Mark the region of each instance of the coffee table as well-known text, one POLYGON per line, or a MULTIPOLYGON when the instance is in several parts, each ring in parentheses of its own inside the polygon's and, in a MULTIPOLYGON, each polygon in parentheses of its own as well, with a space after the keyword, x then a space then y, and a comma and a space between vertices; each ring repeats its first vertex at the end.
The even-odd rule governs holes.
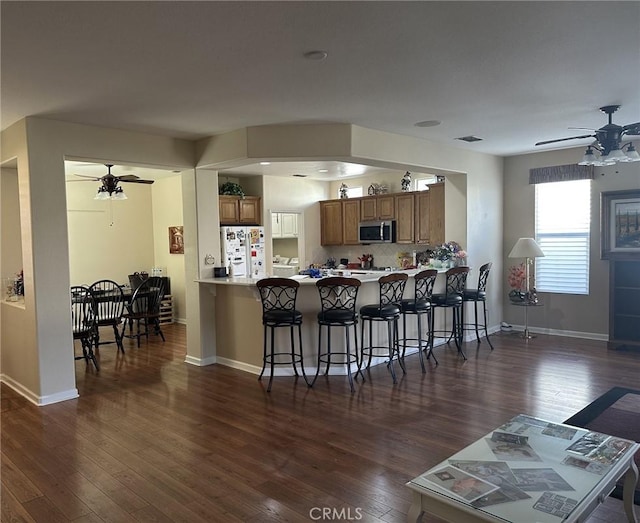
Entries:
POLYGON ((521 414, 406 484, 413 492, 413 500, 408 515, 408 522, 419 522, 426 511, 449 522, 462 523, 485 521, 504 523, 581 523, 611 492, 620 478, 624 477, 623 502, 628 521, 636 523, 633 501, 634 488, 638 480, 638 470, 632 457, 640 448, 638 443, 568 425, 551 422, 521 414))

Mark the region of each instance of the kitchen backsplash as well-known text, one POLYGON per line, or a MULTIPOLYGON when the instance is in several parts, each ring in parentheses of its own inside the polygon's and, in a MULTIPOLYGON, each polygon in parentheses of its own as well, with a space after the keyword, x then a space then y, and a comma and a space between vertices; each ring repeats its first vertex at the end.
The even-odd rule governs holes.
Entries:
MULTIPOLYGON (((428 247, 422 244, 418 245, 404 244, 388 244, 383 244, 360 245, 348 246, 324 247, 330 256, 335 258, 339 264, 340 258, 348 258, 349 262, 357 263, 359 258, 366 254, 371 254, 373 257, 373 265, 377 267, 398 267, 398 253, 407 253, 410 258, 414 250, 418 253, 426 250, 428 247)), ((325 263, 327 260, 316 260, 316 263, 325 263)))

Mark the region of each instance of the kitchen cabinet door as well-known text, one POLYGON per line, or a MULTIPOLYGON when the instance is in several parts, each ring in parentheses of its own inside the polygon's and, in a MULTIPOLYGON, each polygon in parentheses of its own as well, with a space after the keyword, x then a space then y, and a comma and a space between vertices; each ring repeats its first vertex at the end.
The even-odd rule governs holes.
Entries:
POLYGON ((239 223, 249 225, 261 225, 261 201, 259 197, 247 196, 247 197, 238 199, 239 211, 239 223))
POLYGON ((395 214, 394 195, 384 195, 380 196, 363 197, 361 201, 361 221, 391 220, 395 219, 395 214))
POLYGON ((415 214, 414 193, 412 192, 405 193, 395 196, 396 220, 396 242, 398 243, 413 244, 415 236, 414 225, 415 214))
POLYGON ((247 196, 241 199, 239 196, 223 195, 219 195, 219 216, 221 225, 261 225, 261 198, 254 196, 247 196))
POLYGON ((221 225, 234 225, 239 223, 239 216, 238 197, 233 196, 219 195, 219 216, 221 225))
POLYGON ((417 243, 435 246, 444 243, 445 239, 445 224, 444 220, 445 214, 444 183, 430 185, 429 191, 421 191, 416 193, 415 200, 416 206, 415 239, 417 243))
POLYGON ((286 238, 294 238, 298 236, 298 215, 294 213, 280 213, 281 233, 281 237, 286 238))
POLYGON ((342 245, 343 237, 342 200, 329 200, 320 202, 321 222, 321 245, 342 245))
POLYGON ((346 199, 342 201, 343 229, 343 244, 348 245, 356 245, 360 243, 358 234, 359 230, 360 212, 360 200, 354 199, 346 199))
POLYGON ((282 222, 280 213, 271 213, 272 223, 271 231, 272 235, 272 238, 282 238, 282 222))

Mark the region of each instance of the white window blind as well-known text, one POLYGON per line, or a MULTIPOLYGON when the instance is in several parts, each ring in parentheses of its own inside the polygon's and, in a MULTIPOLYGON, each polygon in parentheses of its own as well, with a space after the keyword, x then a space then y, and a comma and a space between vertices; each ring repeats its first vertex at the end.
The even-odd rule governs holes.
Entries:
POLYGON ((572 294, 589 294, 590 205, 591 201, 591 179, 535 184, 536 221, 536 239, 546 257, 536 258, 535 282, 537 290, 541 292, 572 294))

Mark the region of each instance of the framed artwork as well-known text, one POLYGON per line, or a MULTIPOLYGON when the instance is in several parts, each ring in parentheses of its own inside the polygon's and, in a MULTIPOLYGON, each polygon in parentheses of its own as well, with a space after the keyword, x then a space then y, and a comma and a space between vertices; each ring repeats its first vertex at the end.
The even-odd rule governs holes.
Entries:
POLYGON ((169 229, 169 250, 170 254, 184 254, 183 226, 170 226, 169 229))
POLYGON ((612 191, 601 193, 601 259, 640 259, 640 189, 636 190, 612 191))

